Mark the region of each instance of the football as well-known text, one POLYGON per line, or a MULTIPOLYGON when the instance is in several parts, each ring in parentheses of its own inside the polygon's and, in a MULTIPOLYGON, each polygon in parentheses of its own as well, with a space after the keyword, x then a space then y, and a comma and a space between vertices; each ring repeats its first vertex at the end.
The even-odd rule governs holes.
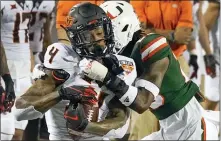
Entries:
POLYGON ((89 122, 97 122, 98 118, 99 110, 98 104, 92 105, 86 104, 82 104, 84 111, 85 114, 88 121, 89 122))

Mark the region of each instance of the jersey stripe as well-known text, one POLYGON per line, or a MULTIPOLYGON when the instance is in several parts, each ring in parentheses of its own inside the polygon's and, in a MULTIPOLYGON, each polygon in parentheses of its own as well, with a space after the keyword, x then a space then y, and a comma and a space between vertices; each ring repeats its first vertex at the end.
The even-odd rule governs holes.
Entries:
POLYGON ((142 59, 143 61, 146 60, 151 57, 160 50, 165 47, 168 46, 167 41, 166 43, 166 38, 161 38, 161 39, 154 43, 150 46, 144 51, 142 53, 142 59))
POLYGON ((141 53, 142 53, 147 49, 150 47, 152 46, 150 45, 152 45, 158 41, 159 40, 163 38, 164 37, 159 37, 155 39, 150 42, 144 47, 141 49, 141 53))

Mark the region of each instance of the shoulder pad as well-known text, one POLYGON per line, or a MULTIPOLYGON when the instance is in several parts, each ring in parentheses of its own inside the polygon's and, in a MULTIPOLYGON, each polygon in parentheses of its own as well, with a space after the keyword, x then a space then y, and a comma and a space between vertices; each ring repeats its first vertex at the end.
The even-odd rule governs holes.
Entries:
POLYGON ((66 45, 62 43, 55 43, 49 46, 48 47, 44 57, 44 65, 46 68, 53 69, 62 69, 69 73, 74 73, 74 67, 76 67, 78 62, 79 62, 80 58, 79 57, 76 53, 72 48, 72 47, 66 45))

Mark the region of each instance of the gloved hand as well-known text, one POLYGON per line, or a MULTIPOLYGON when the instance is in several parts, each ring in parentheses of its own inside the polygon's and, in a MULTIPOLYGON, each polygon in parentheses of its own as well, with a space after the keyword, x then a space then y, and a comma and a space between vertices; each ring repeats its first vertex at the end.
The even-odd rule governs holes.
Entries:
POLYGON ((87 127, 88 123, 88 121, 84 112, 83 106, 80 104, 74 105, 76 104, 70 103, 66 108, 64 113, 64 117, 66 120, 66 125, 68 129, 69 130, 67 131, 72 130, 76 131, 81 132, 87 127))
POLYGON ((212 77, 213 79, 216 75, 216 64, 219 64, 215 59, 214 55, 205 55, 204 58, 206 70, 206 73, 212 77))
POLYGON ((199 66, 198 67, 197 59, 197 55, 193 54, 190 55, 189 66, 193 66, 193 68, 194 72, 191 74, 190 79, 195 78, 193 77, 197 78, 197 74, 199 66))
POLYGON ((72 85, 74 86, 66 87, 64 88, 63 86, 61 87, 59 91, 58 91, 61 98, 61 99, 66 100, 70 100, 71 103, 76 104, 81 103, 93 105, 94 104, 97 102, 97 97, 96 99, 97 94, 92 87, 78 86, 72 85))
POLYGON ((43 64, 36 64, 33 70, 32 77, 32 79, 36 81, 38 79, 43 78, 41 77, 46 76, 45 70, 43 64))
POLYGON ((5 91, 1 85, 0 86, 0 111, 1 113, 5 112, 5 104, 4 106, 5 102, 6 95, 5 91))
POLYGON ((114 73, 112 74, 117 75, 123 72, 124 71, 123 69, 119 64, 119 62, 116 56, 112 54, 110 54, 106 55, 106 56, 102 58, 103 64, 103 65, 107 67, 109 72, 114 73))
POLYGON ((6 86, 5 92, 6 90, 5 94, 6 92, 4 104, 5 108, 5 111, 11 112, 11 108, 13 107, 16 96, 15 95, 14 86, 14 82, 13 82, 10 74, 4 74, 2 77, 5 83, 5 88, 6 86))

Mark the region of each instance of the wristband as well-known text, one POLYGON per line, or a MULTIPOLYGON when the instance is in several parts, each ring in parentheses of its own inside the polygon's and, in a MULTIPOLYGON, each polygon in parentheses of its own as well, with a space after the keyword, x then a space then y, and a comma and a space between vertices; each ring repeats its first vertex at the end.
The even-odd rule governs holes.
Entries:
POLYGON ((140 79, 136 81, 135 84, 136 87, 142 87, 151 92, 154 96, 155 97, 158 95, 160 90, 159 89, 156 85, 149 81, 142 79, 140 79))
POLYGON ((125 94, 119 99, 121 102, 123 104, 128 107, 129 106, 133 103, 137 96, 138 90, 136 87, 130 86, 129 87, 129 88, 125 94))

